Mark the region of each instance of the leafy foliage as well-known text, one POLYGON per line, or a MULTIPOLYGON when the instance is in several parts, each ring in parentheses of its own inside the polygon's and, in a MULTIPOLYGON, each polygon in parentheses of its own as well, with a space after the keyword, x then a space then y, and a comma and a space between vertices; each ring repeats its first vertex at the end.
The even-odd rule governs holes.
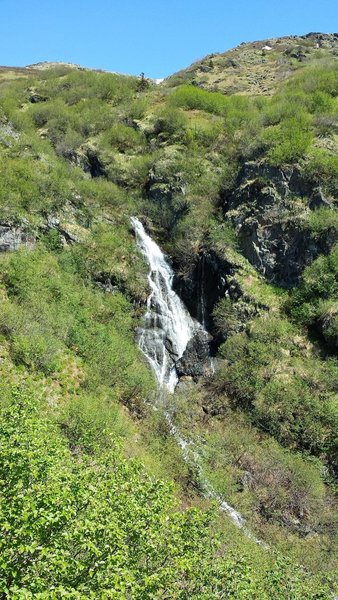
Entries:
POLYGON ((326 352, 335 352, 338 329, 336 249, 307 266, 299 284, 284 303, 286 292, 259 280, 238 251, 238 233, 219 208, 244 162, 251 160, 283 169, 296 162, 310 188, 321 186, 333 207, 310 212, 303 199, 292 199, 306 215, 296 226, 310 228, 314 240, 333 234, 336 227, 334 198, 337 194, 337 64, 324 63, 295 70, 270 98, 208 92, 192 84, 170 89, 140 83, 139 79, 64 67, 39 71, 25 71, 12 81, 2 80, 0 92, 0 206, 4 224, 33 233, 35 249, 1 256, 0 368, 2 377, 0 457, 1 594, 10 598, 192 598, 327 599, 331 591, 321 577, 313 579, 294 565, 299 556, 313 572, 326 572, 326 547, 333 539, 325 533, 334 514, 323 482, 333 470, 335 450, 337 362, 305 337, 306 327, 320 333, 326 352), (175 479, 175 494, 182 497, 181 505, 210 505, 199 497, 193 466, 185 463, 159 412, 148 410, 147 403, 155 385, 133 336, 147 297, 146 268, 131 235, 129 217, 134 214, 152 222, 153 230, 183 276, 204 252, 214 252, 226 267, 230 295, 221 299, 214 311, 214 321, 225 341, 220 353, 220 369, 213 380, 173 400, 175 418, 188 437, 193 431, 210 482, 239 508, 262 535, 271 538, 289 559, 257 547, 229 528, 222 537, 214 534, 227 520, 203 510, 178 510, 171 485, 163 481, 168 474, 175 479), (126 456, 141 456, 146 468, 126 456))
POLYGON ((298 345, 297 335, 289 321, 269 317, 264 317, 254 321, 251 327, 249 336, 242 333, 230 337, 221 348, 222 355, 227 358, 227 365, 218 375, 219 385, 231 396, 233 404, 249 411, 253 422, 288 447, 302 449, 318 456, 326 455, 331 462, 336 455, 335 435, 337 419, 333 395, 338 375, 336 361, 315 365, 314 361, 305 357, 298 345))
POLYGON ((11 299, 5 303, 1 317, 1 328, 10 340, 12 357, 15 362, 24 364, 29 368, 49 374, 62 369, 62 356, 70 350, 74 350, 87 366, 87 384, 94 389, 102 380, 113 388, 115 397, 126 400, 131 396, 143 396, 151 387, 151 378, 132 339, 132 317, 130 305, 120 292, 103 297, 99 292, 87 287, 75 276, 64 271, 56 258, 41 250, 33 253, 12 255, 4 266, 4 281, 11 299))
POLYGON ((113 598, 155 598, 166 594, 176 598, 217 598, 225 594, 229 598, 286 598, 287 589, 295 599, 328 598, 326 586, 314 587, 314 582, 306 583, 299 571, 295 572, 281 557, 261 577, 253 572, 249 558, 228 554, 216 557, 217 543, 210 540, 208 533, 209 516, 194 509, 173 513, 174 504, 169 485, 148 477, 137 463, 126 462, 115 447, 94 458, 87 454, 72 455, 57 429, 38 409, 37 403, 22 391, 15 389, 7 394, 5 406, 1 411, 1 442, 0 461, 2 510, 0 514, 1 540, 1 564, 0 589, 4 597, 19 598, 78 598, 103 596, 113 598))

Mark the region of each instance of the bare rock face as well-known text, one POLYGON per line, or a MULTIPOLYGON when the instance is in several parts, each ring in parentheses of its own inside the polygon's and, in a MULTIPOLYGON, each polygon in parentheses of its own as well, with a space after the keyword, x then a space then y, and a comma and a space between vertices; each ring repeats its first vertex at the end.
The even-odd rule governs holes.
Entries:
POLYGON ((26 232, 20 227, 13 226, 8 224, 0 224, 0 252, 4 252, 17 250, 19 247, 24 246, 27 248, 33 248, 35 244, 35 240, 34 236, 30 235, 26 232))
POLYGON ((209 345, 210 337, 206 331, 200 330, 189 341, 183 355, 176 363, 176 369, 179 377, 191 377, 195 379, 209 373, 211 368, 210 361, 210 356, 209 345))
POLYGON ((310 211, 323 207, 330 208, 331 203, 319 188, 315 188, 302 174, 297 165, 282 168, 272 167, 263 162, 250 161, 242 166, 234 189, 224 195, 223 204, 224 211, 235 227, 238 233, 243 253, 255 268, 270 282, 289 288, 296 284, 304 268, 309 264, 321 253, 327 254, 338 237, 331 231, 314 240, 307 219, 310 211))
POLYGON ((309 206, 310 210, 315 210, 324 207, 328 208, 332 208, 333 206, 331 202, 326 198, 322 191, 320 187, 315 190, 314 191, 310 199, 309 206))
POLYGON ((174 282, 174 288, 183 300, 191 315, 206 327, 209 332, 212 328, 212 320, 211 315, 213 310, 219 299, 223 297, 228 287, 228 278, 234 273, 234 265, 227 261, 212 250, 206 250, 196 256, 188 271, 176 274, 174 282))

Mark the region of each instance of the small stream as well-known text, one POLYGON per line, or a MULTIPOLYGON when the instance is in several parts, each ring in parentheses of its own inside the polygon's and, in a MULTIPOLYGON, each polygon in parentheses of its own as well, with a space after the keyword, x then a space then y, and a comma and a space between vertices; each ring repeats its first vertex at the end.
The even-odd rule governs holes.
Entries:
MULTIPOLYGON (((147 300, 147 307, 142 326, 139 331, 139 346, 150 364, 156 376, 160 388, 173 393, 178 382, 178 376, 176 370, 175 363, 182 357, 188 343, 198 330, 203 330, 202 325, 192 318, 182 301, 172 288, 174 272, 159 247, 146 232, 142 224, 135 216, 131 220, 135 232, 137 243, 149 266, 148 280, 150 289, 150 294, 147 300)), ((198 474, 198 482, 204 497, 216 500, 219 504, 220 510, 226 512, 234 524, 245 531, 246 535, 250 538, 261 544, 245 526, 245 519, 217 493, 204 475, 200 456, 194 448, 194 441, 184 438, 174 423, 169 411, 165 411, 165 416, 170 432, 181 449, 185 462, 193 464, 198 474)))

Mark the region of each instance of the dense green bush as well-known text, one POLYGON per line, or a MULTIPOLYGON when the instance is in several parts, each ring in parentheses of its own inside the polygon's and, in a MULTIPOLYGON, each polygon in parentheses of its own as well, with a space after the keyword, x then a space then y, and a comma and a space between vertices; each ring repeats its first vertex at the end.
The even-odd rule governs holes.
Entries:
POLYGON ((337 196, 338 192, 338 157, 322 149, 312 149, 308 160, 304 166, 304 170, 307 175, 315 184, 320 185, 326 190, 334 196, 337 196))
POLYGON ((244 126, 253 125, 253 123, 258 116, 258 105, 250 98, 242 96, 236 96, 226 97, 222 94, 217 92, 211 92, 192 86, 181 86, 170 95, 168 101, 169 105, 180 107, 189 110, 198 110, 222 116, 225 120, 224 125, 225 130, 229 133, 239 129, 244 126))
POLYGON ((297 117, 291 118, 286 120, 281 124, 269 129, 265 130, 262 136, 263 141, 267 144, 268 148, 267 157, 271 165, 279 166, 288 163, 296 162, 304 156, 310 145, 312 140, 312 134, 309 129, 310 121, 305 115, 298 115, 297 117))
POLYGON ((329 462, 334 461, 336 456, 335 435, 337 424, 337 415, 332 397, 338 376, 337 362, 317 364, 302 355, 301 346, 298 348, 297 332, 289 322, 285 320, 264 316, 253 321, 248 334, 244 333, 233 335, 221 346, 221 353, 227 360, 227 364, 218 376, 219 385, 228 393, 234 406, 244 409, 251 415, 253 423, 272 435, 285 446, 304 450, 317 456, 326 456, 329 462))
MULTIPOLYGON (((0 320, 2 332, 9 338, 12 357, 15 362, 25 364, 28 368, 49 374, 62 368, 62 358, 68 350, 73 350, 85 363, 87 376, 85 385, 93 389, 102 382, 111 387, 113 396, 127 402, 132 397, 144 397, 152 387, 152 378, 137 348, 133 342, 133 320, 131 305, 120 292, 104 296, 90 287, 85 287, 79 276, 64 271, 55 257, 41 250, 29 253, 19 253, 2 261, 3 279, 8 291, 10 302, 5 304, 0 320)), ((63 256, 59 261, 63 264, 63 256)))
POLYGON ((292 316, 298 320, 305 324, 312 324, 316 316, 318 307, 321 302, 332 299, 336 299, 338 295, 338 247, 335 247, 328 256, 321 256, 305 269, 299 287, 292 292, 288 306, 292 316))
POLYGON ((335 98, 338 94, 338 89, 337 76, 338 70, 336 62, 322 62, 321 64, 315 65, 299 71, 296 76, 286 83, 285 87, 290 90, 299 89, 304 90, 305 93, 310 95, 314 93, 323 92, 335 98))
POLYGON ((304 576, 284 559, 269 561, 266 570, 255 574, 250 558, 228 552, 223 554, 218 540, 211 541, 209 530, 210 516, 195 509, 178 512, 169 485, 148 477, 139 463, 124 460, 114 445, 109 451, 96 454, 75 453, 47 416, 38 411, 38 403, 22 390, 15 389, 11 392, 3 389, 5 394, 0 413, 0 490, 2 510, 0 514, 1 548, 0 591, 4 598, 91 598, 97 597, 146 599, 162 597, 164 593, 181 600, 195 597, 215 599, 225 594, 229 598, 251 598, 283 600, 290 592, 295 600, 330 598, 327 587, 315 581, 306 582, 304 576))
POLYGON ((117 148, 121 152, 125 152, 129 150, 136 150, 144 144, 144 138, 140 132, 131 127, 129 127, 121 123, 116 124, 110 129, 105 133, 105 139, 108 144, 117 148))
POLYGON ((71 194, 72 186, 69 176, 70 170, 67 165, 60 163, 52 165, 23 156, 4 156, 0 166, 0 204, 3 216, 10 219, 17 218, 26 213, 34 214, 45 213, 63 206, 71 194))
POLYGON ((312 234, 315 239, 319 239, 321 235, 330 233, 331 231, 333 235, 335 231, 338 236, 338 212, 330 207, 323 207, 311 212, 308 218, 308 223, 311 230, 312 234))
POLYGON ((202 110, 217 114, 224 114, 225 108, 228 104, 228 100, 222 93, 212 93, 202 89, 192 86, 184 85, 179 87, 170 95, 169 100, 170 104, 190 110, 202 110))
POLYGON ((186 129, 188 124, 187 116, 180 110, 169 106, 161 109, 156 113, 156 119, 154 125, 154 131, 155 135, 162 134, 167 137, 177 136, 180 140, 184 138, 186 129))

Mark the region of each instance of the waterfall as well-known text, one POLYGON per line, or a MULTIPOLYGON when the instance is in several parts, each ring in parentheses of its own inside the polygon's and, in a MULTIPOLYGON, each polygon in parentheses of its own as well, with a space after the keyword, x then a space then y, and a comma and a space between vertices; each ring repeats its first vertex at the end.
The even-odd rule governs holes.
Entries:
MULTIPOLYGON (((156 375, 160 388, 167 388, 170 392, 174 392, 178 379, 175 364, 183 355, 189 341, 198 331, 203 331, 202 326, 192 318, 181 300, 172 288, 174 273, 161 250, 158 246, 145 231, 143 225, 135 216, 130 219, 135 231, 137 242, 150 268, 148 275, 150 294, 147 300, 147 307, 143 326, 140 330, 139 341, 140 348, 148 360, 156 375)), ((234 524, 245 532, 246 536, 261 545, 265 544, 259 540, 247 529, 244 518, 215 491, 204 474, 200 456, 194 449, 194 445, 191 440, 184 438, 174 423, 170 413, 167 409, 164 414, 171 434, 181 449, 184 460, 188 463, 193 463, 198 473, 199 483, 204 497, 209 498, 218 502, 220 510, 227 513, 234 524)), ((201 282, 201 298, 202 318, 204 318, 204 293, 203 282, 201 282)), ((211 370, 213 365, 211 358, 211 370)))
POLYGON ((172 287, 174 272, 159 247, 145 231, 141 222, 136 217, 131 218, 138 244, 150 268, 148 275, 150 294, 147 300, 147 307, 143 326, 140 331, 139 345, 154 371, 160 386, 166 386, 173 393, 178 380, 175 364, 182 356, 189 341, 201 326, 193 320, 183 303, 172 287))

